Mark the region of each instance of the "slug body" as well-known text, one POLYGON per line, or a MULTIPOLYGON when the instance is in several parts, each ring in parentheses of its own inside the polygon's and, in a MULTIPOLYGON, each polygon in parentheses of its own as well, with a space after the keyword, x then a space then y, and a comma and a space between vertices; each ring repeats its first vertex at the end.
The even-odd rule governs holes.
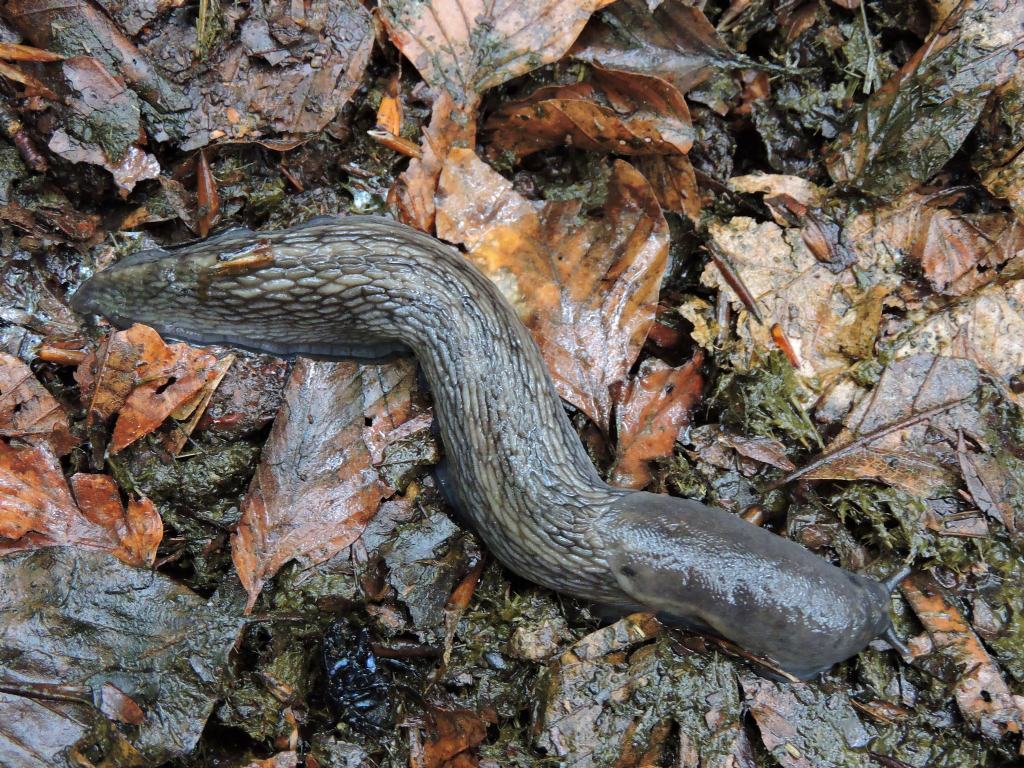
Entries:
POLYGON ((722 511, 690 500, 614 488, 602 482, 569 422, 534 341, 494 285, 455 250, 426 235, 384 218, 320 218, 289 230, 265 233, 238 230, 180 249, 143 251, 94 276, 74 295, 73 306, 80 312, 104 315, 117 327, 143 322, 171 338, 202 344, 220 343, 287 356, 374 359, 406 351, 416 355, 431 389, 448 464, 446 488, 495 556, 515 573, 547 587, 621 610, 650 610, 672 621, 712 631, 773 662, 804 679, 860 651, 871 640, 890 629, 887 588, 879 582, 837 568, 798 545, 722 511))

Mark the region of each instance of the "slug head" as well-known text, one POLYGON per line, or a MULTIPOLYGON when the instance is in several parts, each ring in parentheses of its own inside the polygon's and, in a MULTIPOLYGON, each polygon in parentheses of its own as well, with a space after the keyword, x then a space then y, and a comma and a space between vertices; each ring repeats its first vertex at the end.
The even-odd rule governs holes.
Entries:
POLYGON ((619 585, 638 605, 668 620, 691 627, 709 630, 777 663, 784 671, 804 680, 861 651, 871 640, 891 630, 888 590, 883 584, 833 566, 802 547, 724 511, 689 500, 638 492, 620 498, 602 520, 599 533, 607 549, 604 553, 619 585))

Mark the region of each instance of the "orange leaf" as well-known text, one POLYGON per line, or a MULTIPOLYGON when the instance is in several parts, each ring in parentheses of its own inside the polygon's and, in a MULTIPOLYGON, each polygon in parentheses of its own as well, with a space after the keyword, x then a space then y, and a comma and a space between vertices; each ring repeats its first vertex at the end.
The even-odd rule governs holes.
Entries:
POLYGON ((50 393, 40 384, 27 365, 17 358, 0 352, 0 436, 18 438, 34 445, 45 443, 59 456, 67 454, 79 441, 71 434, 65 410, 50 393))
POLYGON ((379 366, 361 366, 354 363, 315 363, 300 358, 293 371, 282 406, 243 504, 241 521, 232 537, 232 558, 249 598, 247 610, 251 609, 264 584, 290 559, 312 564, 325 561, 354 542, 377 511, 381 500, 395 492, 380 478, 374 466, 380 462, 382 449, 414 415, 410 392, 415 379, 415 366, 409 361, 379 366))
POLYGON ((652 478, 649 463, 653 459, 670 455, 677 440, 690 423, 690 414, 702 394, 703 380, 700 370, 703 360, 703 352, 697 351, 692 360, 676 369, 654 358, 644 361, 635 379, 631 379, 622 393, 616 412, 617 432, 616 456, 610 482, 625 488, 643 489, 652 478))
POLYGON ((116 486, 109 476, 76 474, 72 479, 78 502, 73 499, 57 459, 48 447, 14 447, 0 440, 0 554, 52 546, 76 546, 109 552, 127 564, 140 566, 152 563, 162 534, 161 519, 149 501, 133 502, 124 513, 116 486))
POLYGON ((495 281, 537 340, 560 395, 584 412, 602 429, 608 431, 612 404, 611 387, 624 381, 651 327, 667 259, 668 227, 647 181, 625 161, 615 161, 601 219, 582 219, 580 201, 533 203, 514 191, 510 182, 479 160, 471 150, 453 150, 441 177, 437 226, 439 237, 467 245, 470 260, 495 281))

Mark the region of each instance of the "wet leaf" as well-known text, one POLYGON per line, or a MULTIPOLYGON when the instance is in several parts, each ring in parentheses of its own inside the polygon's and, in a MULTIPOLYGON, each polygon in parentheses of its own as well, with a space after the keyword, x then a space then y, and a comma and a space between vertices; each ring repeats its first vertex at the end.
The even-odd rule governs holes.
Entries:
MULTIPOLYGON (((449 765, 448 761, 472 749, 483 741, 487 734, 486 724, 477 714, 464 710, 450 711, 435 709, 430 711, 430 726, 420 754, 411 756, 419 761, 423 768, 442 768, 449 765)), ((476 760, 458 764, 461 766, 476 765, 476 760)))
POLYGON ((832 768, 868 768, 875 763, 865 752, 870 735, 858 718, 847 695, 842 692, 829 692, 816 685, 801 683, 783 685, 745 674, 740 680, 744 691, 745 703, 756 721, 763 743, 783 768, 818 768, 823 765, 832 768))
POLYGON ((958 150, 975 125, 990 93, 1012 75, 1024 37, 1024 6, 1010 0, 981 0, 957 5, 903 67, 862 108, 851 131, 839 136, 826 163, 833 180, 878 195, 896 195, 934 175, 958 150))
POLYGON ((159 515, 148 500, 132 501, 127 511, 123 507, 115 485, 108 476, 77 474, 72 482, 76 495, 81 492, 77 503, 72 496, 57 459, 47 446, 13 446, 0 439, 0 554, 57 546, 71 545, 111 553, 129 565, 144 566, 152 563, 162 536, 162 525, 159 515))
POLYGON ((0 583, 7 585, 0 595, 0 632, 5 650, 4 682, 18 681, 23 694, 0 693, 0 754, 5 764, 41 768, 82 766, 67 754, 72 747, 95 756, 112 755, 128 746, 139 764, 154 765, 192 752, 217 697, 228 656, 241 627, 240 599, 221 594, 207 601, 159 573, 127 567, 105 554, 64 548, 54 548, 0 559, 0 583), (101 707, 110 708, 115 689, 123 698, 117 712, 130 714, 131 702, 146 715, 138 726, 109 729, 99 709, 86 703, 91 697, 101 707), (46 686, 80 689, 82 703, 46 697, 46 686))
MULTIPOLYGON (((115 332, 103 343, 95 356, 87 358, 75 373, 83 395, 88 398, 88 427, 95 432, 111 415, 118 414, 111 439, 110 452, 115 453, 155 430, 172 414, 203 391, 207 384, 224 375, 215 356, 203 350, 194 349, 184 344, 166 345, 154 329, 135 324, 127 330, 115 332)), ((98 448, 94 438, 94 452, 98 448)))
POLYGON ((756 764, 741 724, 741 712, 735 676, 729 663, 714 657, 674 654, 668 642, 649 642, 661 629, 648 615, 636 614, 586 636, 550 665, 548 684, 542 691, 537 746, 571 768, 597 768, 610 765, 639 767, 659 764, 656 756, 665 752, 666 724, 677 723, 680 766, 731 766, 751 768, 756 764))
MULTIPOLYGON (((805 380, 815 376, 821 383, 843 374, 853 362, 871 355, 881 320, 884 299, 899 283, 898 277, 884 268, 893 262, 883 254, 874 254, 874 264, 862 255, 858 275, 849 270, 836 271, 816 258, 797 229, 783 229, 771 222, 758 223, 745 217, 736 217, 725 223, 713 222, 709 228, 713 244, 730 262, 751 293, 764 318, 764 323, 759 325, 749 312, 742 311, 737 321, 737 332, 744 345, 744 356, 763 354, 776 346, 769 327, 778 323, 801 363, 798 371, 805 380)), ((725 289, 727 283, 715 265, 708 265, 701 277, 702 284, 725 289)), ((729 295, 734 306, 743 307, 739 298, 729 295)))
POLYGON ((489 151, 496 157, 505 152, 511 153, 517 161, 534 152, 567 144, 585 150, 626 155, 686 154, 692 145, 693 137, 688 108, 683 98, 676 89, 661 79, 594 67, 585 82, 540 88, 525 99, 504 105, 491 116, 485 125, 484 139, 490 143, 489 151))
POLYGON ((476 127, 476 115, 455 102, 446 92, 442 91, 435 97, 430 124, 424 129, 420 146, 421 157, 412 159, 409 165, 389 191, 389 204, 395 209, 397 218, 403 222, 428 233, 433 231, 435 216, 435 195, 440 174, 451 149, 458 147, 470 147, 475 143, 476 127))
POLYGON ((61 405, 37 380, 29 367, 16 357, 0 352, 0 436, 18 439, 33 445, 46 444, 58 457, 67 454, 78 444, 78 440, 71 434, 66 413, 61 405))
POLYGON ((249 598, 246 610, 250 610, 265 584, 286 562, 294 559, 307 566, 327 560, 357 539, 384 499, 394 492, 377 473, 386 446, 405 435, 402 427, 416 415, 411 400, 411 388, 415 380, 415 366, 409 362, 378 366, 349 363, 327 364, 300 360, 293 370, 284 401, 243 504, 242 518, 232 537, 232 557, 249 598))
POLYGON ((993 284, 977 291, 966 300, 952 305, 932 315, 908 331, 894 348, 897 355, 936 354, 972 359, 982 369, 999 378, 1008 379, 1024 370, 1024 280, 1019 279, 1005 284, 993 284))
POLYGON ((130 499, 126 510, 122 503, 119 491, 112 477, 105 475, 77 473, 70 478, 70 486, 77 504, 88 518, 113 534, 118 542, 118 546, 110 551, 113 555, 126 564, 142 567, 152 565, 156 558, 157 550, 163 536, 162 519, 150 499, 130 499))
POLYGON ((643 0, 620 0, 601 14, 596 22, 590 25, 572 50, 572 56, 607 68, 662 78, 673 85, 681 94, 685 94, 709 76, 712 67, 725 64, 731 55, 701 10, 678 0, 669 0, 656 4, 654 10, 643 0))
POLYGON ((650 184, 663 210, 687 215, 695 224, 699 222, 702 201, 694 169, 689 159, 684 155, 643 156, 636 159, 635 166, 650 184))
POLYGON ((699 350, 692 360, 682 366, 672 367, 653 358, 644 361, 635 377, 629 380, 622 393, 616 408, 616 437, 615 462, 609 479, 612 484, 627 488, 642 489, 651 481, 652 474, 649 462, 654 459, 670 456, 675 443, 690 426, 692 413, 702 394, 704 382, 701 373, 703 354, 699 350))
POLYGON ((63 120, 48 142, 50 150, 70 161, 92 163, 108 170, 124 196, 141 181, 158 177, 161 169, 156 157, 140 148, 141 108, 137 96, 126 88, 124 80, 111 74, 99 59, 88 56, 75 56, 64 61, 62 65, 65 88, 73 94, 64 99, 63 120))
POLYGON ((650 187, 634 168, 621 160, 614 163, 602 219, 581 219, 581 201, 533 203, 514 191, 511 184, 465 149, 453 152, 444 170, 439 189, 438 236, 467 246, 470 260, 495 281, 537 340, 560 394, 605 430, 609 429, 612 401, 611 388, 625 379, 652 324, 667 256, 668 230, 650 187))
POLYGON ((934 650, 956 666, 957 674, 952 692, 965 719, 987 739, 999 739, 1008 733, 1020 734, 1024 725, 1024 710, 1008 688, 998 668, 955 604, 946 598, 933 578, 925 573, 915 573, 901 584, 901 590, 932 639, 934 650))
POLYGON ((612 0, 528 0, 519 3, 502 0, 488 6, 476 0, 428 0, 422 3, 403 0, 385 0, 381 5, 382 14, 392 41, 433 88, 447 92, 456 104, 473 105, 482 92, 543 65, 559 59, 572 44, 593 12, 612 0))
POLYGON ((786 479, 873 479, 904 490, 913 495, 927 499, 955 489, 958 478, 958 462, 955 447, 949 440, 935 440, 933 434, 955 435, 958 428, 982 435, 986 430, 972 398, 981 384, 977 367, 969 360, 923 355, 918 355, 897 361, 887 366, 875 388, 860 399, 844 421, 844 429, 829 445, 827 451, 786 479))

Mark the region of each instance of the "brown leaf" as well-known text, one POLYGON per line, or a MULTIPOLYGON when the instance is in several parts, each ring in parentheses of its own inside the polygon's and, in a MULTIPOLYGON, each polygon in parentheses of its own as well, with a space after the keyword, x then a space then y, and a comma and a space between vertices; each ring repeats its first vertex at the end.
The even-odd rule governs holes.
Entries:
POLYGON ((667 211, 683 214, 696 224, 699 222, 702 202, 694 169, 688 157, 684 155, 666 155, 660 156, 637 157, 635 166, 649 182, 662 208, 667 211))
POLYGON ((450 764, 448 762, 472 749, 485 739, 487 731, 486 723, 475 713, 467 710, 450 711, 435 709, 430 711, 431 735, 424 741, 421 754, 416 756, 422 768, 441 768, 450 764))
POLYGON ((19 359, 5 353, 0 353, 0 436, 20 439, 33 445, 46 444, 58 456, 63 456, 78 444, 78 439, 71 434, 66 413, 61 405, 39 382, 32 373, 30 368, 19 359))
POLYGON ((83 396, 89 395, 87 424, 93 431, 114 414, 119 414, 111 438, 110 451, 115 453, 155 430, 180 407, 203 391, 207 384, 223 375, 222 367, 211 353, 182 344, 166 345, 154 329, 136 324, 126 330, 113 333, 100 348, 96 357, 85 360, 76 373, 83 396))
POLYGON ((70 486, 79 507, 88 519, 114 534, 119 543, 111 552, 123 562, 140 567, 150 565, 154 562, 163 533, 162 520, 150 499, 130 500, 127 510, 123 506, 117 486, 112 478, 107 475, 77 473, 70 478, 70 486))
POLYGON ((205 152, 199 151, 196 169, 197 201, 198 206, 197 219, 197 231, 200 237, 206 237, 219 216, 220 203, 216 180, 207 161, 205 152))
POLYGON ((999 669, 967 622, 955 603, 945 598, 939 586, 929 574, 918 571, 901 583, 901 590, 932 639, 934 649, 957 668, 957 674, 953 692, 961 712, 966 720, 986 738, 998 740, 1008 733, 1019 734, 1024 726, 1024 714, 1002 677, 999 669))
POLYGON ((615 161, 601 220, 580 220, 580 201, 533 203, 514 191, 511 184, 467 150, 455 150, 446 163, 439 188, 438 231, 442 238, 467 245, 470 260, 494 280, 536 338, 561 396, 583 411, 605 432, 609 428, 613 386, 624 381, 651 327, 667 259, 668 227, 649 185, 634 168, 623 161, 615 161))
POLYGON ((534 152, 567 144, 586 150, 627 155, 687 154, 692 144, 693 134, 689 112, 684 99, 674 87, 659 78, 594 67, 590 72, 586 82, 540 88, 525 99, 504 105, 491 116, 485 125, 485 140, 490 142, 489 152, 495 158, 508 151, 517 161, 534 152))
POLYGON ((703 353, 697 350, 692 360, 682 366, 674 368, 654 358, 644 360, 635 378, 630 380, 621 394, 616 410, 617 438, 614 463, 609 482, 620 487, 639 489, 645 488, 653 476, 648 462, 671 454, 675 443, 691 423, 691 413, 701 396, 704 382, 701 372, 703 353))
POLYGON ((379 476, 376 467, 383 459, 383 450, 415 414, 410 397, 416 369, 410 361, 378 366, 361 366, 354 363, 318 364, 300 359, 293 370, 282 406, 243 504, 241 519, 232 537, 232 557, 249 598, 247 610, 251 609, 264 584, 289 560, 297 559, 306 566, 325 561, 357 539, 383 500, 395 491, 379 476))
POLYGON ((389 191, 389 205, 395 209, 397 218, 404 223, 429 233, 434 230, 435 208, 435 195, 440 174, 450 151, 455 147, 469 147, 475 142, 476 126, 475 109, 458 105, 445 91, 437 94, 433 105, 431 121, 423 132, 420 158, 414 158, 389 191))
POLYGON ((591 14, 613 0, 502 0, 489 4, 474 0, 428 0, 421 2, 406 0, 385 0, 380 5, 383 19, 393 43, 417 69, 424 80, 436 90, 448 92, 454 102, 469 107, 482 92, 543 65, 560 59, 579 34, 591 14))
POLYGON ((991 454, 968 451, 961 433, 957 451, 961 469, 966 486, 978 508, 989 517, 1002 523, 1010 534, 1017 534, 1021 526, 1017 519, 1018 513, 1014 511, 1018 499, 1024 498, 1024 489, 1005 463, 1009 456, 1000 461, 991 454))
POLYGON ((824 765, 868 765, 862 757, 871 737, 858 718, 846 693, 841 691, 831 692, 823 687, 799 683, 784 685, 747 674, 740 679, 745 697, 745 703, 757 724, 762 741, 777 762, 785 768, 817 768, 824 765), (814 727, 804 726, 812 722, 814 727))
POLYGON ((645 0, 621 0, 613 5, 594 23, 589 26, 571 52, 572 56, 604 67, 663 78, 674 86, 681 94, 685 94, 705 79, 713 66, 725 63, 730 55, 702 11, 677 0, 665 0, 652 12, 645 0))
POLYGON ((810 479, 876 480, 902 489, 925 499, 956 488, 958 463, 954 447, 947 442, 930 439, 931 429, 940 428, 955 436, 958 427, 978 435, 985 431, 981 416, 969 399, 981 384, 976 366, 969 360, 919 355, 895 361, 887 366, 874 390, 859 401, 844 421, 844 429, 832 442, 824 454, 785 479, 786 483, 798 477, 810 479))
POLYGON ((0 554, 54 546, 75 546, 109 552, 127 564, 141 566, 152 563, 162 534, 162 524, 159 516, 149 501, 133 502, 125 513, 112 478, 100 475, 76 475, 73 479, 76 494, 81 493, 77 504, 72 497, 58 461, 48 447, 14 447, 0 440, 0 554))

